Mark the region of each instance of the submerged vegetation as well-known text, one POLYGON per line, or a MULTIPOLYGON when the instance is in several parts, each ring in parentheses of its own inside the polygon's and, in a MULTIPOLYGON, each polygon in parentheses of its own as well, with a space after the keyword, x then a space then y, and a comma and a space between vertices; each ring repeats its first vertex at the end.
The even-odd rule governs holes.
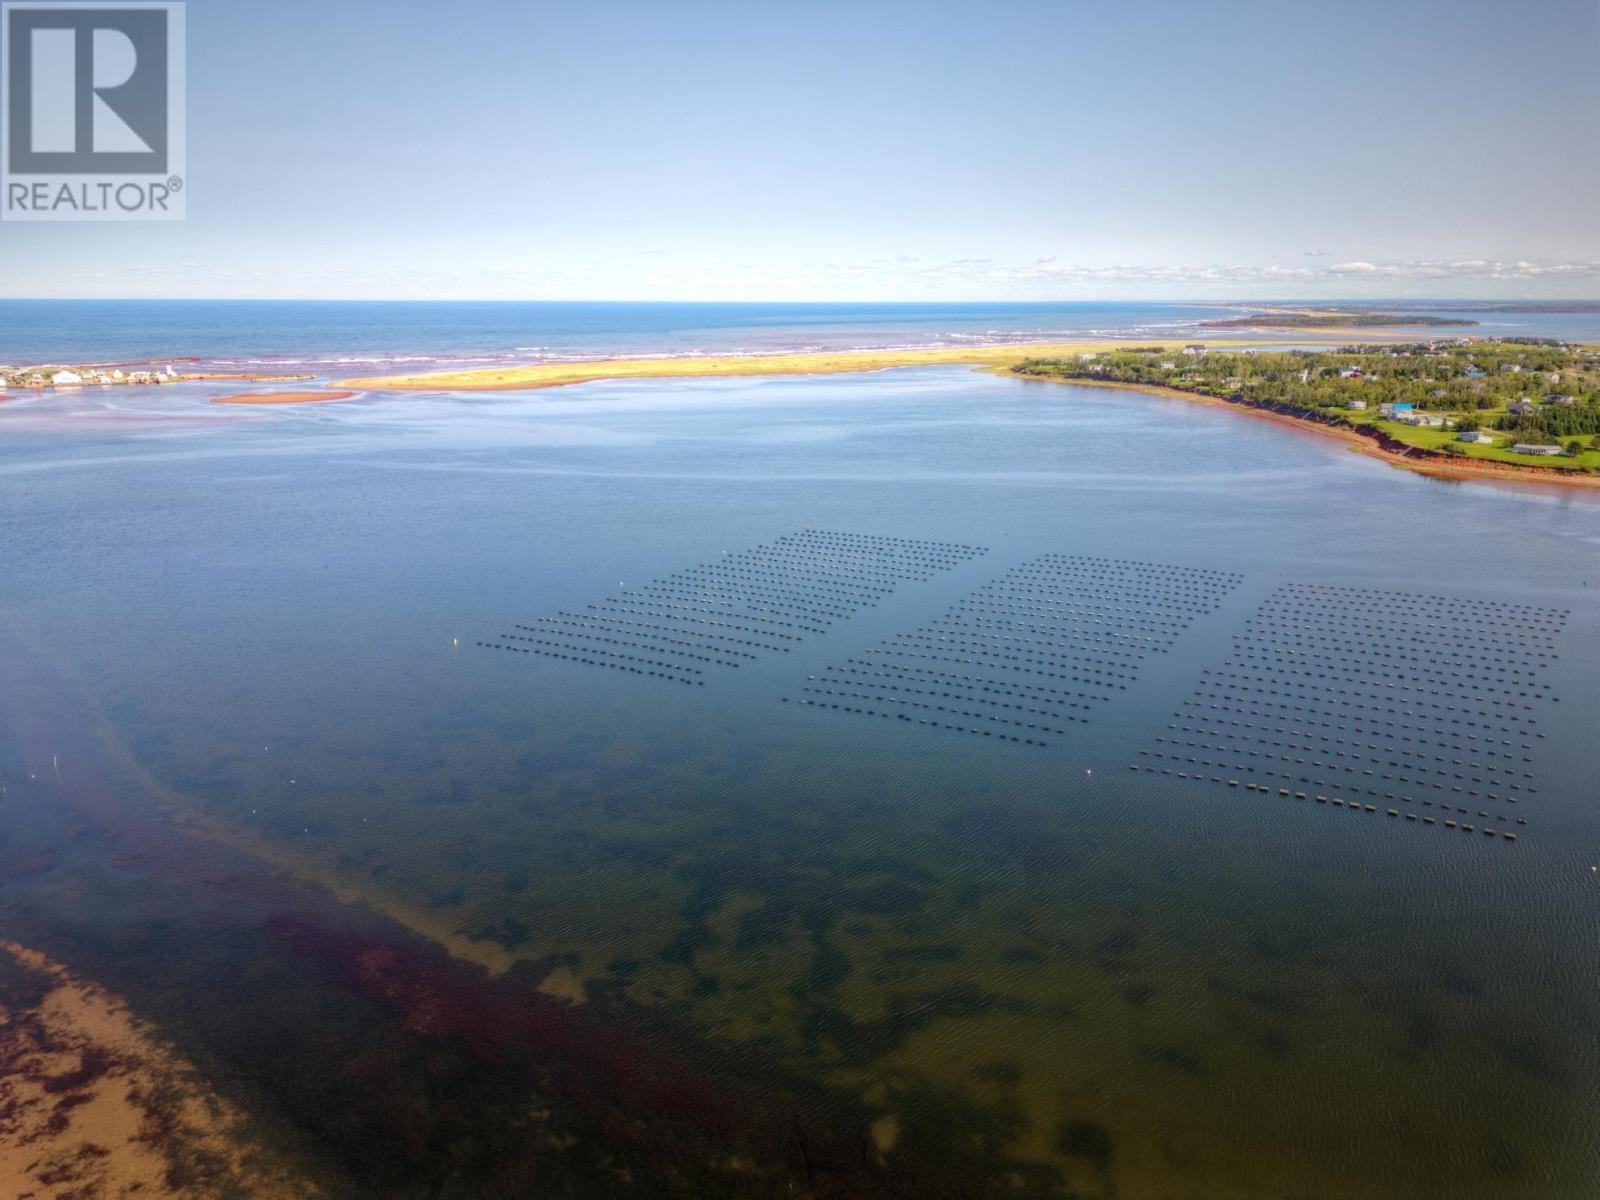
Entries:
POLYGON ((1575 471, 1600 471, 1600 349, 1540 339, 1452 341, 1307 351, 1213 351, 1194 345, 1180 353, 1154 346, 1065 358, 1028 358, 1012 369, 1018 375, 1171 389, 1296 417, 1370 436, 1393 450, 1575 471))

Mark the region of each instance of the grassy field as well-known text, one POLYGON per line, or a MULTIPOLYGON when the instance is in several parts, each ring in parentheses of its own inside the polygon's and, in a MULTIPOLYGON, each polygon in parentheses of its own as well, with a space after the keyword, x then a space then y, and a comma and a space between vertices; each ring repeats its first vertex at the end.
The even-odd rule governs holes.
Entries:
MULTIPOLYGON (((1457 430, 1417 427, 1378 418, 1366 418, 1356 414, 1351 423, 1356 428, 1377 428, 1396 441, 1430 451, 1439 451, 1450 445, 1459 445, 1468 458, 1504 463, 1574 470, 1600 470, 1600 451, 1589 436, 1576 439, 1589 447, 1578 457, 1559 456, 1535 456, 1513 453, 1508 449, 1512 443, 1508 434, 1491 430, 1497 441, 1496 445, 1481 445, 1458 442, 1457 430)), ((1492 417, 1500 414, 1490 412, 1482 415, 1492 417)))

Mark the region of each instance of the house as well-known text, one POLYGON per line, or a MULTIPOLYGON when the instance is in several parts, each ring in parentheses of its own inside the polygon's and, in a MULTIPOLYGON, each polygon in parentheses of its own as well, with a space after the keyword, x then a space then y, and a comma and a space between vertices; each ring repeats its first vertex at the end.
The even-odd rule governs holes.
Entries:
POLYGON ((1475 366, 1469 368, 1463 373, 1466 378, 1478 379, 1486 377, 1486 372, 1475 366))
POLYGON ((123 382, 126 377, 124 372, 120 368, 112 370, 111 377, 114 382, 123 382))
POLYGON ((76 372, 69 370, 63 370, 57 372, 50 377, 51 386, 81 386, 84 382, 83 377, 76 372))
POLYGON ((1351 367, 1347 367, 1339 370, 1339 377, 1343 379, 1359 379, 1363 377, 1363 373, 1359 368, 1351 367))
POLYGON ((1160 369, 1167 370, 1175 370, 1177 367, 1176 361, 1166 360, 1160 362, 1157 364, 1160 369))
POLYGON ((101 385, 109 385, 114 382, 113 377, 105 372, 100 372, 96 378, 96 382, 101 385))
POLYGON ((1486 432, 1479 430, 1460 433, 1457 440, 1463 442, 1484 445, 1491 445, 1494 441, 1493 437, 1486 432))
POLYGON ((1380 415, 1387 418, 1398 419, 1413 412, 1415 406, 1410 402, 1385 402, 1380 404, 1380 415))
POLYGON ((1510 448, 1515 453, 1528 455, 1547 456, 1556 456, 1564 453, 1563 447, 1559 445, 1550 445, 1517 443, 1510 448))
POLYGON ((1521 374, 1522 368, 1519 364, 1509 363, 1502 366, 1503 373, 1514 374, 1521 374))
POLYGON ((1520 399, 1512 402, 1508 406, 1508 411, 1513 415, 1528 415, 1536 412, 1536 407, 1530 399, 1525 396, 1520 399))
POLYGON ((1558 395, 1552 394, 1544 397, 1543 403, 1547 405, 1566 407, 1576 407, 1576 397, 1571 395, 1558 395))
POLYGON ((1414 411, 1395 414, 1394 419, 1398 422, 1417 427, 1444 428, 1449 423, 1443 415, 1414 411))
POLYGON ((1206 347, 1202 344, 1189 344, 1184 346, 1182 353, 1188 357, 1198 357, 1206 354, 1206 347))
MULTIPOLYGON (((1093 352, 1082 352, 1077 355, 1078 362, 1085 363, 1093 361, 1098 355, 1093 352)), ((168 370, 170 374, 171 369, 169 365, 168 370)))
POLYGON ((1351 410, 1364 411, 1369 407, 1365 400, 1356 399, 1350 400, 1347 404, 1347 408, 1351 410))

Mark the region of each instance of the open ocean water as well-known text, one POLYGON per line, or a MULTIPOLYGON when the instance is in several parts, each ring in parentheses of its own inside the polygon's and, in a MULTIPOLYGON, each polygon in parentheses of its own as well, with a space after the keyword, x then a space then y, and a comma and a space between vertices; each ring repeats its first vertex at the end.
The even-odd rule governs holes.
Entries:
MULTIPOLYGON (((598 383, 541 393, 383 397, 271 410, 207 410, 201 384, 150 390, 125 403, 31 401, 0 411, 0 938, 36 948, 118 994, 256 1121, 257 1132, 331 1196, 1588 1197, 1600 1190, 1600 881, 1594 781, 1600 768, 1600 507, 1583 493, 1426 480, 1264 420, 1157 397, 922 367, 842 378, 598 383)), ((433 355, 756 348, 1113 324, 1119 314, 989 310, 931 324, 915 312, 675 317, 642 310, 608 332, 571 313, 522 343, 526 309, 460 316, 262 306, 216 313, 106 307, 94 357, 172 355, 345 363, 433 355)), ((73 309, 0 307, 0 358, 83 357, 73 309)), ((1178 310, 1130 306, 1120 327, 1150 336, 1178 310)))

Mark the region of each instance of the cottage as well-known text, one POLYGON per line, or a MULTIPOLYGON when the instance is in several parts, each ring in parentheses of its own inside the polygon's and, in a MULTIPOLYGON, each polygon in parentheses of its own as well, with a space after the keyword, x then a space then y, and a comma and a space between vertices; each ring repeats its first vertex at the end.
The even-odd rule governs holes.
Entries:
POLYGON ((1423 412, 1414 412, 1397 413, 1394 418, 1398 422, 1417 427, 1444 428, 1447 424, 1446 418, 1442 415, 1423 412))
POLYGON ((1492 445, 1494 441, 1493 437, 1486 432, 1479 430, 1460 433, 1457 440, 1463 442, 1482 445, 1492 445))
POLYGON ((1553 395, 1544 396, 1543 403, 1547 405, 1566 407, 1576 407, 1576 397, 1571 395, 1553 395))
POLYGON ((84 382, 83 377, 76 372, 69 370, 61 370, 51 376, 50 382, 52 386, 81 386, 84 382))
POLYGON ((1502 372, 1510 374, 1517 374, 1521 373, 1522 369, 1520 365, 1512 363, 1502 365, 1502 372))
POLYGON ((1514 415, 1530 415, 1536 411, 1536 407, 1530 399, 1525 396, 1520 399, 1512 402, 1508 406, 1508 411, 1514 415))
POLYGON ((1198 357, 1206 354, 1206 347, 1202 344, 1189 344, 1184 346, 1182 353, 1188 357, 1198 357))
POLYGON ((1365 411, 1368 407, 1367 401, 1358 399, 1354 399, 1347 402, 1347 408, 1351 410, 1361 411, 1365 411))
POLYGON ((1468 368, 1464 373, 1465 377, 1471 379, 1480 379, 1485 377, 1486 372, 1475 366, 1468 368))
POLYGON ((1158 363, 1158 368, 1165 370, 1175 370, 1177 367, 1177 362, 1169 360, 1165 360, 1158 363))
POLYGON ((1415 410, 1412 402, 1385 402, 1380 404, 1379 412, 1381 416, 1392 419, 1397 419, 1410 414, 1415 410))
POLYGON ((1339 370, 1339 377, 1343 379, 1359 379, 1363 377, 1363 373, 1359 368, 1351 367, 1347 367, 1339 370))
POLYGON ((1554 456, 1563 454, 1565 450, 1559 445, 1551 445, 1518 443, 1511 446, 1512 452, 1520 454, 1542 456, 1554 456))

